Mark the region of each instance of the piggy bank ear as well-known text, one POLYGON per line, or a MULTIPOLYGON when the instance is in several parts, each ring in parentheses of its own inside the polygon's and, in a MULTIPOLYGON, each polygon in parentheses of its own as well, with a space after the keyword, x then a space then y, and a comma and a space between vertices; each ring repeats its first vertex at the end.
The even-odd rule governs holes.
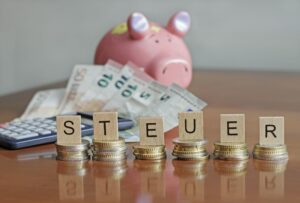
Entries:
POLYGON ((191 19, 189 13, 184 11, 181 11, 172 16, 168 23, 167 28, 168 31, 178 36, 183 37, 188 31, 190 27, 191 21, 191 19))
POLYGON ((141 39, 145 37, 149 32, 150 25, 147 19, 143 14, 135 12, 130 15, 127 22, 128 30, 130 37, 134 39, 141 39))

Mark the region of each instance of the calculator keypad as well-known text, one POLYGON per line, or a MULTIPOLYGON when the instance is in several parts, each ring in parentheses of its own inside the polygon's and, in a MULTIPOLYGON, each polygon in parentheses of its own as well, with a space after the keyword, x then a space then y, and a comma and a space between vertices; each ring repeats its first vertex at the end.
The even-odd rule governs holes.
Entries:
POLYGON ((0 136, 4 137, 8 139, 14 139, 18 140, 35 137, 38 136, 43 136, 52 134, 56 134, 56 123, 54 120, 48 119, 30 119, 32 120, 18 121, 9 123, 8 125, 3 128, 0 128, 0 136))

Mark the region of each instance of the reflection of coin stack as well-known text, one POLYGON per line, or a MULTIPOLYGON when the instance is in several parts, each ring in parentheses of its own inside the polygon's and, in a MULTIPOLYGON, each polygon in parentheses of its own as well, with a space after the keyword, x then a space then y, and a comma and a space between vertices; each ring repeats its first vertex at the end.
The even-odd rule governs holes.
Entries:
POLYGON ((265 172, 269 172, 280 173, 285 171, 287 166, 288 161, 289 160, 285 159, 274 161, 270 161, 258 160, 254 159, 254 166, 257 170, 265 172))
POLYGON ((117 140, 94 140, 94 143, 92 148, 93 154, 93 160, 102 161, 116 161, 125 160, 126 158, 126 145, 124 139, 120 138, 117 140))
POLYGON ((84 140, 83 139, 81 144, 65 145, 58 144, 56 143, 57 154, 57 158, 58 160, 69 161, 76 161, 85 160, 89 159, 89 151, 90 145, 88 141, 84 140))
POLYGON ((175 175, 181 178, 185 178, 202 179, 206 176, 207 172, 206 168, 207 164, 207 162, 206 160, 200 161, 184 161, 184 164, 182 161, 178 160, 173 160, 172 163, 174 167, 174 175, 175 175))
POLYGON ((236 161, 230 161, 218 160, 214 160, 214 167, 217 172, 221 175, 225 175, 234 176, 244 175, 245 174, 247 170, 247 166, 248 160, 236 161))
POLYGON ((207 142, 206 140, 190 140, 192 141, 186 140, 180 140, 179 138, 175 138, 173 141, 173 142, 175 145, 173 150, 172 155, 178 158, 178 159, 187 160, 205 160, 209 158, 209 154, 207 152, 205 147, 207 142))
POLYGON ((93 165, 93 172, 96 177, 103 178, 107 178, 117 180, 118 178, 118 180, 124 177, 125 174, 128 166, 126 160, 119 160, 121 161, 105 162, 94 162, 93 165))
POLYGON ((150 160, 146 162, 145 161, 135 160, 134 163, 134 167, 138 169, 140 172, 143 171, 156 172, 160 172, 164 170, 165 169, 166 161, 164 160, 150 160))
POLYGON ((78 176, 82 176, 86 175, 88 167, 89 167, 88 161, 77 161, 69 162, 61 161, 57 161, 57 171, 59 174, 72 175, 78 176))
POLYGON ((245 160, 249 158, 249 156, 246 143, 225 143, 217 142, 215 143, 214 144, 215 148, 213 154, 215 159, 226 160, 245 160))
POLYGON ((165 147, 164 145, 135 145, 137 146, 133 146, 133 153, 136 158, 136 159, 147 160, 157 160, 164 159, 166 158, 166 154, 165 147))
POLYGON ((266 146, 258 144, 254 145, 253 156, 255 159, 266 160, 281 160, 288 159, 288 154, 286 145, 284 144, 272 146, 266 146))

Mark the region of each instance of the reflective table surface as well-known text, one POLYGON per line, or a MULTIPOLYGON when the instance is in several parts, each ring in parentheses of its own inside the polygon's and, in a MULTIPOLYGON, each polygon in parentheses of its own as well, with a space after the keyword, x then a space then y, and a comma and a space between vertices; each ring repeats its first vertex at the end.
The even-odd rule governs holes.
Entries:
MULTIPOLYGON (((21 202, 145 202, 300 202, 300 78, 300 74, 291 74, 244 72, 215 72, 203 71, 195 72, 193 82, 189 89, 195 94, 207 101, 208 105, 204 111, 204 129, 205 135, 209 142, 207 148, 211 154, 213 150, 213 143, 219 140, 220 123, 219 114, 224 113, 246 113, 246 136, 249 152, 252 152, 254 144, 258 142, 258 116, 285 116, 285 135, 290 157, 288 161, 271 162, 255 160, 251 157, 248 161, 236 162, 221 161, 210 159, 206 161, 185 161, 175 160, 171 154, 173 146, 172 139, 178 136, 178 130, 174 129, 166 133, 167 160, 149 161, 135 160, 132 154, 132 144, 128 144, 128 159, 123 162, 101 162, 93 161, 71 162, 55 161, 55 146, 51 144, 13 151, 0 148, 0 203, 21 202)), ((1 97, 0 98, 1 122, 5 122, 21 114, 36 89, 1 97)), ((65 83, 60 83, 53 86, 61 86, 65 83)))

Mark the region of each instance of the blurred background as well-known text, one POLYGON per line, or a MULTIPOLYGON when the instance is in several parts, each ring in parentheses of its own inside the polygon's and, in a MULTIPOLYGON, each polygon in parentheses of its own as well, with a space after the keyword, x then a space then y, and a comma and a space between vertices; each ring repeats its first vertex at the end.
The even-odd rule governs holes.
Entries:
POLYGON ((77 0, 0 0, 0 95, 7 94, 40 85, 48 84, 68 78, 75 64, 93 64, 94 51, 101 37, 111 28, 117 24, 125 21, 130 13, 134 11, 139 11, 143 13, 151 20, 165 25, 170 17, 175 11, 186 10, 192 15, 192 26, 190 32, 186 35, 185 40, 192 54, 194 68, 213 70, 241 70, 278 71, 282 72, 291 71, 300 71, 300 0, 164 0, 126 0, 121 1, 113 0, 91 0, 87 1, 77 0))

